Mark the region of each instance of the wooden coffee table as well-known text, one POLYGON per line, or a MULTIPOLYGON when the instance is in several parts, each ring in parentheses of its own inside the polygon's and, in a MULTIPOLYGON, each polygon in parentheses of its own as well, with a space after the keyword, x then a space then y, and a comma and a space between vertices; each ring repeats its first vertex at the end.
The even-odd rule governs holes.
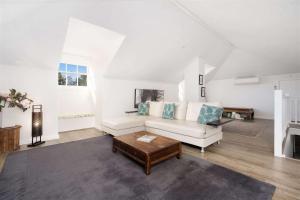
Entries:
POLYGON ((181 155, 181 142, 176 140, 161 136, 153 134, 148 132, 142 131, 143 132, 138 132, 115 137, 113 139, 113 145, 112 149, 114 153, 118 150, 123 153, 132 158, 138 162, 144 165, 145 169, 145 172, 148 176, 151 172, 151 167, 156 164, 160 162, 168 159, 175 156, 179 159, 181 155), (144 135, 153 135, 158 137, 149 143, 138 141, 136 139, 144 135))

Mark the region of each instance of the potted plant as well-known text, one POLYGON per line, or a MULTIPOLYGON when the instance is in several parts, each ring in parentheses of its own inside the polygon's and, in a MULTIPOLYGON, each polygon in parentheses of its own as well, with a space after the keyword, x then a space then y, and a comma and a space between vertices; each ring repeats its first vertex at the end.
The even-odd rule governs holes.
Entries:
POLYGON ((27 93, 22 94, 22 93, 16 91, 16 89, 10 89, 10 93, 8 94, 0 94, 0 128, 2 127, 3 111, 2 109, 6 107, 6 104, 9 108, 13 108, 15 107, 20 109, 24 112, 29 108, 33 102, 32 100, 27 97, 27 93))

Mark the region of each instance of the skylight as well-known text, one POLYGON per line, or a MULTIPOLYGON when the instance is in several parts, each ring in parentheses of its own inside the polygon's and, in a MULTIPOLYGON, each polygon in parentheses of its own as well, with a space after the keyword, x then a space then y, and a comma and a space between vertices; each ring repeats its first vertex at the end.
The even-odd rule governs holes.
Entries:
POLYGON ((63 49, 63 54, 68 54, 77 55, 77 57, 84 57, 97 62, 97 66, 102 67, 107 67, 122 44, 125 36, 116 32, 100 26, 96 25, 80 20, 74 18, 70 18, 69 24, 63 49))

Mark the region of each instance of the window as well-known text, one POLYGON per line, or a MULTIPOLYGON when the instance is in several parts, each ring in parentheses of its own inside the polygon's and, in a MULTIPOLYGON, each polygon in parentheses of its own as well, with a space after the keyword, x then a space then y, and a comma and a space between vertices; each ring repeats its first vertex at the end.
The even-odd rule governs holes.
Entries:
POLYGON ((58 85, 77 86, 87 86, 87 67, 85 66, 71 64, 61 63, 59 64, 58 81, 58 85))

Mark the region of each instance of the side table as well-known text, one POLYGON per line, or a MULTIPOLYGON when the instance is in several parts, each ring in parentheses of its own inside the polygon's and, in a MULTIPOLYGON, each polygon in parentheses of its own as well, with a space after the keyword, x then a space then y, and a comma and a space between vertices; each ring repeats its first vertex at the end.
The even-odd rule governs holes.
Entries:
POLYGON ((20 137, 20 130, 21 126, 17 125, 16 126, 3 128, 0 128, 0 153, 3 153, 15 151, 19 149, 20 147, 19 143, 20 137))

